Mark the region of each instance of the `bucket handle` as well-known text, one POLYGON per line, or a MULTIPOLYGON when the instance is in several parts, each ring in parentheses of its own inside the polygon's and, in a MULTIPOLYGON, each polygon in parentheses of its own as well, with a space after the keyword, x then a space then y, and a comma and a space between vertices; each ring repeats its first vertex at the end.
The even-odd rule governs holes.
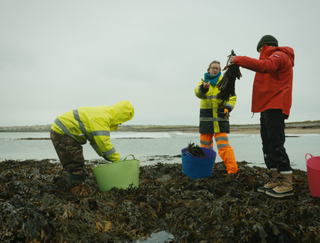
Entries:
POLYGON ((312 157, 310 158, 315 157, 309 153, 308 152, 305 156, 306 162, 307 160, 307 156, 310 155, 312 157))
POLYGON ((191 158, 195 158, 194 157, 191 153, 186 151, 187 152, 183 152, 183 154, 191 158))
POLYGON ((107 160, 106 162, 104 161, 102 162, 102 160, 99 160, 97 166, 96 166, 97 168, 100 164, 100 162, 109 164, 110 163, 112 163, 112 161, 107 160))
MULTIPOLYGON (((127 157, 131 155, 133 158, 134 160, 135 158, 133 154, 131 154, 127 155, 123 160, 120 161, 125 161, 127 157)), ((102 160, 100 160, 97 165, 97 167, 98 167, 101 161, 102 160)), ((110 161, 111 163, 113 162, 111 161, 110 161)), ((118 162, 120 162, 119 160, 118 162)), ((113 163, 115 163, 114 161, 113 163)))
POLYGON ((99 160, 97 166, 95 167, 99 167, 101 160, 99 160))
POLYGON ((135 158, 133 154, 130 154, 126 156, 122 161, 124 161, 128 158, 127 157, 131 155, 135 161, 135 158))

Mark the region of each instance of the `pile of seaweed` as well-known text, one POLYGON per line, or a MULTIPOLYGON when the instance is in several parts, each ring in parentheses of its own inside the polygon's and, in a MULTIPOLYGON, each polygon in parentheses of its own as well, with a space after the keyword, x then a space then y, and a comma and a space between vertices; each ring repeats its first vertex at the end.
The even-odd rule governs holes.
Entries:
POLYGON ((0 163, 0 242, 132 242, 145 239, 152 233, 163 231, 171 233, 175 238, 168 242, 314 242, 320 242, 320 199, 311 197, 308 185, 307 173, 300 170, 294 170, 294 196, 286 199, 273 199, 264 194, 256 192, 256 188, 264 183, 268 178, 265 168, 247 166, 246 162, 238 162, 239 172, 234 175, 227 175, 224 163, 216 163, 211 177, 200 179, 192 179, 182 173, 182 165, 161 163, 140 167, 140 181, 139 188, 113 189, 107 192, 100 192, 92 170, 96 162, 86 163, 85 170, 87 174, 86 183, 67 185, 67 174, 58 163, 52 163, 47 160, 37 161, 32 160, 20 161, 8 160, 0 163))

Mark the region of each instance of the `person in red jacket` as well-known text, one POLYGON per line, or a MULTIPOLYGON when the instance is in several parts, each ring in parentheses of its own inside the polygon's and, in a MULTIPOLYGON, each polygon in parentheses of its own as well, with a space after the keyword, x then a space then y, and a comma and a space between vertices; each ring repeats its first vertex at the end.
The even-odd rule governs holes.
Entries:
POLYGON ((284 147, 285 139, 285 119, 288 119, 292 102, 292 90, 294 57, 294 50, 288 46, 279 47, 277 39, 269 34, 262 37, 257 46, 257 50, 260 54, 259 60, 244 56, 235 56, 230 58, 230 65, 234 64, 256 72, 253 85, 252 104, 252 113, 260 113, 260 127, 264 157, 265 163, 270 173, 270 177, 268 183, 257 189, 260 192, 265 193, 270 196, 276 198, 281 198, 293 195, 292 178, 292 170, 289 158, 284 147))

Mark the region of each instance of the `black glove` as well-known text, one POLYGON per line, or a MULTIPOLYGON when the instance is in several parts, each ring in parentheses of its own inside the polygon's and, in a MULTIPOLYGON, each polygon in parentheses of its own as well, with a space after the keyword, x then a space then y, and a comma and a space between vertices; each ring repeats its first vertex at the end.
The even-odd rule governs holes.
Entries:
POLYGON ((219 108, 218 111, 218 117, 225 118, 229 117, 229 112, 230 112, 228 108, 219 108))

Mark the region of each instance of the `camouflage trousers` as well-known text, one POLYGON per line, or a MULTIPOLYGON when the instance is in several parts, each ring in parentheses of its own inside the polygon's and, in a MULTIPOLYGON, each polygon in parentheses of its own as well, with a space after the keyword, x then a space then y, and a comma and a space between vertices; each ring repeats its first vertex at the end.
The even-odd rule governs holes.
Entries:
POLYGON ((83 149, 81 145, 72 138, 64 134, 60 134, 52 130, 51 129, 50 136, 51 140, 58 155, 60 162, 65 170, 75 175, 82 175, 83 171, 84 163, 85 163, 83 155, 83 149))

